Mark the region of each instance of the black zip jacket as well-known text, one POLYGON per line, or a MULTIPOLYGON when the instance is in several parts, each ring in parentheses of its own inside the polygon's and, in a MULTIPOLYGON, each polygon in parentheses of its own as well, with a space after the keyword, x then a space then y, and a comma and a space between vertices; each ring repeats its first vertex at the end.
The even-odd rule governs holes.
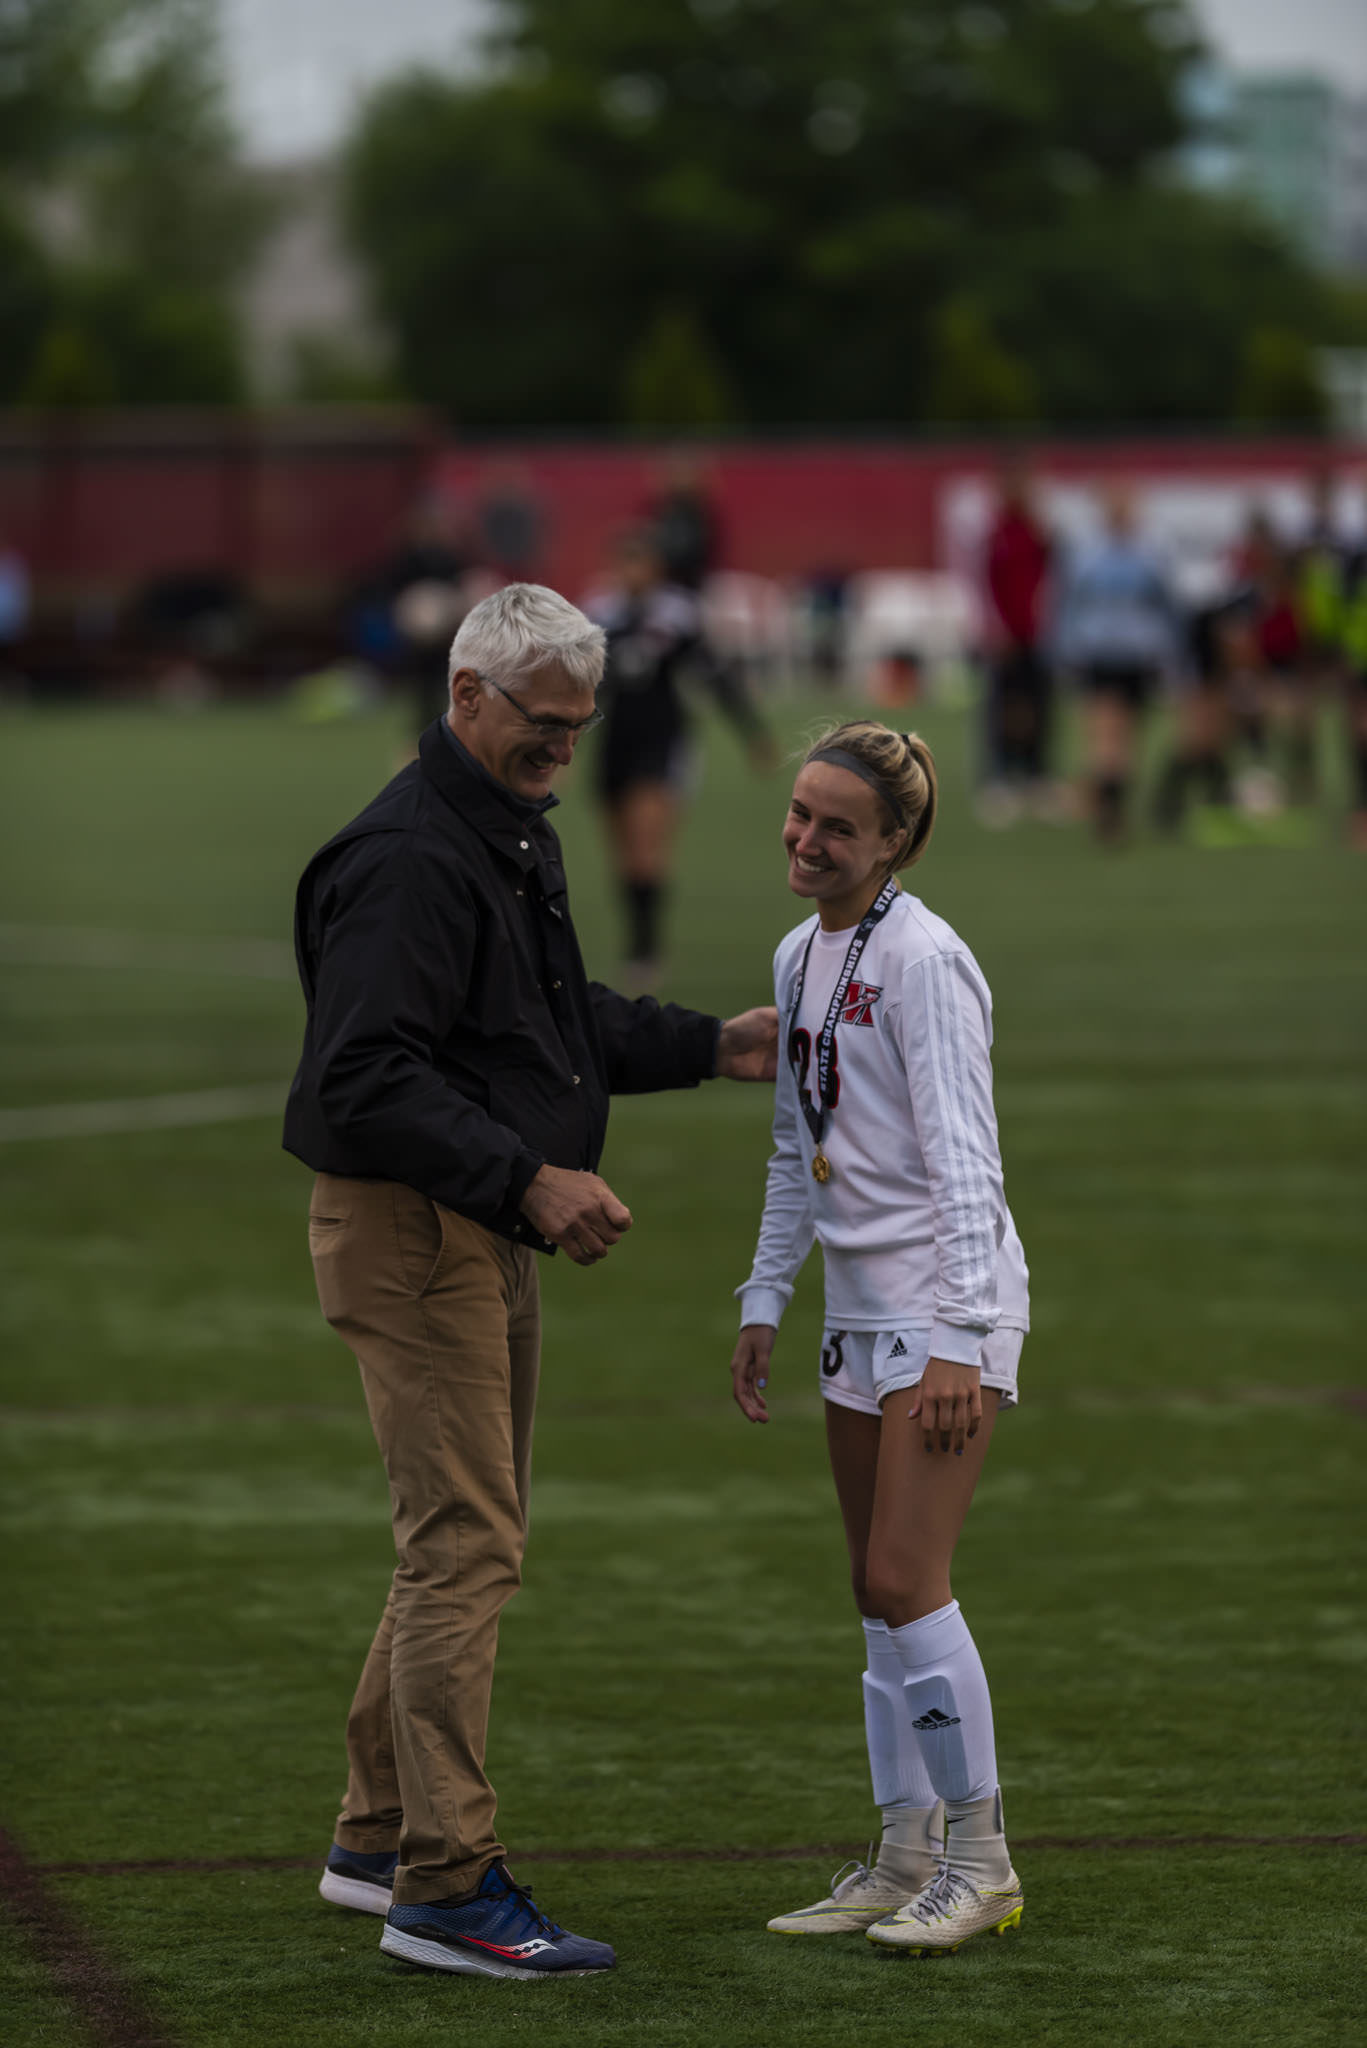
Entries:
POLYGON ((504 1236, 552 1250, 517 1206, 540 1165, 596 1170, 606 1131, 610 1095, 691 1086, 715 1073, 719 1019, 645 998, 634 1002, 587 978, 571 921, 559 841, 541 811, 506 792, 444 734, 439 721, 422 734, 419 760, 404 770, 308 863, 297 893, 294 942, 308 1012, 302 1057, 285 1108, 284 1145, 315 1171, 405 1183, 504 1236))

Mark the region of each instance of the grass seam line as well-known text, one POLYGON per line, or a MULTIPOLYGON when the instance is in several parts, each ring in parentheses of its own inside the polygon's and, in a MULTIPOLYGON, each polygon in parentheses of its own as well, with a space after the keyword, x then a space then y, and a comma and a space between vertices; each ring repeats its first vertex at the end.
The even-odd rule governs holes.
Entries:
POLYGON ((0 1828, 0 1901, 24 1932, 46 1972, 78 2014, 96 2048, 176 2048, 171 2035, 156 2021, 111 1961, 95 1947, 65 1906, 49 1895, 38 1867, 30 1864, 12 1837, 0 1828))
MULTIPOLYGON (((1197 1834, 1178 1836, 1013 1836, 1012 1847, 1023 1852, 1152 1851, 1210 1848, 1367 1848, 1367 1832, 1356 1833, 1275 1835, 1197 1834)), ((786 1847, 533 1849, 509 1852, 512 1863, 732 1863, 847 1858, 852 1852, 848 1845, 819 1844, 786 1847)), ((49 1863, 34 1867, 41 1875, 53 1877, 265 1873, 322 1869, 320 1857, 278 1856, 216 1858, 164 1858, 49 1863)))

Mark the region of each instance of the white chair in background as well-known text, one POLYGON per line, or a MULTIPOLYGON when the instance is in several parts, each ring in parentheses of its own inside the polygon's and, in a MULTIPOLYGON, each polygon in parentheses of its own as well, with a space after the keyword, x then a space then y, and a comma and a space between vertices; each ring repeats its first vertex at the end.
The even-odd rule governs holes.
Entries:
POLYGON ((949 674, 959 672, 973 650, 977 627, 977 601, 970 583, 953 572, 886 570, 865 572, 852 578, 847 592, 846 681, 858 691, 876 696, 894 687, 889 679, 912 662, 931 691, 949 674))
POLYGON ((724 658, 740 662, 746 673, 770 687, 791 682, 795 653, 795 629, 791 601, 785 587, 773 579, 738 571, 724 571, 708 576, 700 595, 704 633, 715 651, 724 658))

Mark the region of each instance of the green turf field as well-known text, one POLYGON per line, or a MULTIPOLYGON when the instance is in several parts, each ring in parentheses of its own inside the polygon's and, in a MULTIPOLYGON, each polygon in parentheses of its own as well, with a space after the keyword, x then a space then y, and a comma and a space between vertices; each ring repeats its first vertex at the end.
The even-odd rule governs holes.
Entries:
MULTIPOLYGON (((1365 863, 1341 850, 1330 814, 1298 851, 1138 845, 1103 857, 1076 827, 981 834, 968 817, 963 716, 924 715, 943 765, 944 817, 918 887, 972 943, 996 992, 998 1097, 1009 1192, 1032 1265, 1035 1312, 1019 1412, 1001 1426, 956 1578, 992 1679, 1009 1828, 1028 1895, 1022 1933, 933 1966, 880 1958, 861 1941, 785 1942, 762 1931, 769 1913, 814 1897, 871 1827, 858 1686, 863 1642, 850 1607, 813 1386, 820 1275, 809 1270, 780 1345, 771 1428, 747 1429, 728 1402, 734 1287, 747 1269, 767 1147, 767 1092, 729 1086, 620 1104, 603 1167, 637 1226, 600 1269, 546 1268, 547 1338, 528 1584, 505 1618, 491 1750, 514 1867, 570 1926, 617 1944, 622 1967, 606 1979, 530 1985, 426 1977, 377 1957, 378 1922, 324 1906, 314 1889, 340 1790, 342 1717, 391 1569, 385 1491, 351 1360, 318 1319, 303 1231, 308 1174, 279 1150, 277 1115, 28 1138, 3 1110, 151 1098, 284 1089, 301 1018, 285 945, 297 869, 387 773, 396 733, 384 720, 305 731, 274 712, 226 709, 184 719, 134 709, 0 719, 0 1180, 4 1188, 2 1825, 45 1886, 48 1942, 5 1925, 2 2042, 416 2048, 428 2043, 897 2044, 1312 2044, 1362 2039, 1365 1620, 1353 1558, 1362 1538, 1365 863), (94 1957, 156 2028, 89 2016, 94 1957), (53 1969, 65 1939, 86 1991, 53 1969)), ((682 855, 669 993, 723 1011, 765 999, 771 947, 795 915, 776 848, 785 782, 752 782, 727 736, 715 733, 682 855)), ((570 788, 559 816, 589 966, 610 977, 614 935, 587 798, 570 788)))

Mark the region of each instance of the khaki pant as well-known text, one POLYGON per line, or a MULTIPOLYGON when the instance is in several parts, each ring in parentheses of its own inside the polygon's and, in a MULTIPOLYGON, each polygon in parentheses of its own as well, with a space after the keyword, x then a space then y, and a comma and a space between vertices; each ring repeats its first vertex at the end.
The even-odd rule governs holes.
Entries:
POLYGON ((366 1853, 399 1849, 396 1902, 422 1902, 471 1891, 504 1851, 495 1831, 496 1798, 483 1769, 500 1610, 521 1583, 541 1326, 535 1256, 401 1184, 320 1175, 310 1207, 310 1246, 323 1314, 357 1356, 374 1433, 388 1474, 398 1566, 350 1712, 347 1732, 349 1779, 335 1837, 341 1846, 366 1853))

